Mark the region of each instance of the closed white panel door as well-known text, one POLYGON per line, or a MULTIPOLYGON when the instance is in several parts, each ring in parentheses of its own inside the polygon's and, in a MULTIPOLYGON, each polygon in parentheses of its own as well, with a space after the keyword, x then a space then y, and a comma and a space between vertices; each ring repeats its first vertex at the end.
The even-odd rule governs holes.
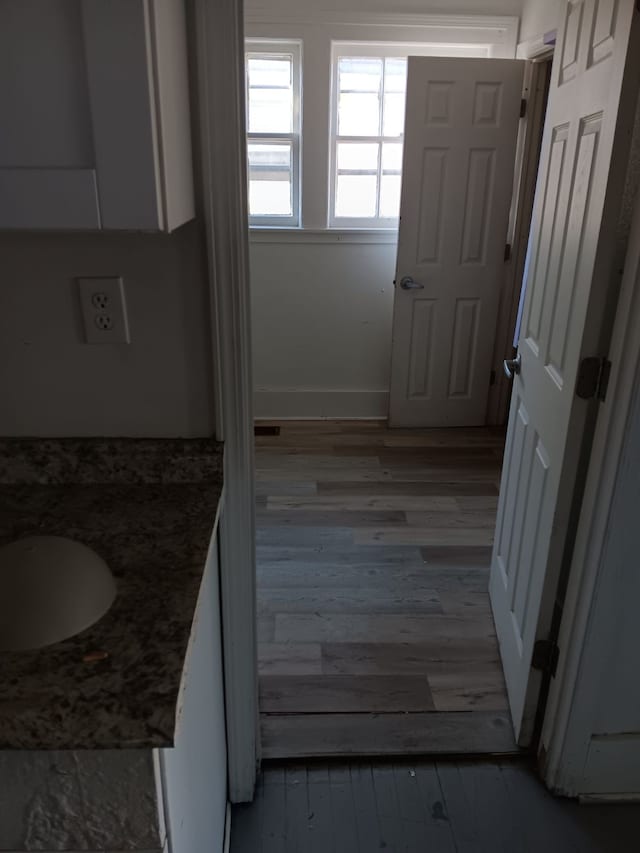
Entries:
POLYGON ((530 740, 539 690, 540 672, 530 669, 535 640, 548 638, 560 564, 567 541, 567 530, 585 421, 590 404, 575 395, 580 358, 599 354, 607 294, 613 277, 612 260, 628 146, 628 124, 634 112, 627 106, 633 73, 627 62, 634 0, 574 0, 566 5, 555 52, 532 224, 528 281, 519 345, 520 371, 514 382, 491 571, 490 592, 516 735, 523 745, 530 740))
POLYGON ((389 425, 394 426, 466 426, 484 424, 504 259, 505 244, 513 182, 514 159, 522 90, 523 62, 516 60, 410 57, 408 67, 403 173, 394 306, 389 425))

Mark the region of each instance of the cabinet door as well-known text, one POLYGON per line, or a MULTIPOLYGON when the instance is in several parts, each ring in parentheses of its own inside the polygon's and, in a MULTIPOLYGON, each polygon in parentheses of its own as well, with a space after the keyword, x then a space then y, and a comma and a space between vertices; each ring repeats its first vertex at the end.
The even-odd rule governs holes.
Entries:
POLYGON ((177 708, 177 722, 174 748, 160 750, 164 806, 171 853, 221 852, 223 848, 227 794, 227 765, 219 583, 218 542, 214 532, 200 591, 184 668, 182 685, 177 708))
POLYGON ((0 111, 4 129, 0 136, 0 228, 171 230, 194 217, 190 125, 185 0, 2 0, 0 7, 0 111))
POLYGON ((81 4, 72 0, 5 0, 0 7, 0 111, 3 127, 0 137, 0 228, 97 228, 101 226, 97 189, 91 118, 83 46, 81 4))

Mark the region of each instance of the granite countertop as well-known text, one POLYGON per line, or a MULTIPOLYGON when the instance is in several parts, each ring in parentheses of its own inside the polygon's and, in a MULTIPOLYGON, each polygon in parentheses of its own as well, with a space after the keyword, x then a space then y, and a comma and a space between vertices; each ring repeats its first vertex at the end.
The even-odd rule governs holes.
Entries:
POLYGON ((0 439, 0 546, 28 535, 63 535, 91 547, 106 560, 116 579, 119 593, 110 611, 95 625, 72 638, 39 650, 0 653, 0 749, 149 748, 173 746, 180 682, 198 596, 222 488, 222 448, 216 441, 203 439, 0 439))

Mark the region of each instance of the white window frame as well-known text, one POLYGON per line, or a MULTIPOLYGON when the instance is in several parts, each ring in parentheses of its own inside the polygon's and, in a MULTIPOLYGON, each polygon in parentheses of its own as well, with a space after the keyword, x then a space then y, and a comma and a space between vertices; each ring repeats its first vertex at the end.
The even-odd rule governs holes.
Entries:
POLYGON ((382 145, 386 143, 404 144, 404 134, 398 137, 392 136, 384 136, 380 127, 381 134, 377 136, 338 136, 338 120, 339 80, 338 67, 340 59, 345 57, 404 58, 411 56, 472 56, 477 57, 483 48, 476 45, 455 45, 404 43, 397 43, 384 41, 374 42, 332 41, 331 48, 331 87, 329 156, 328 228, 341 230, 362 229, 381 231, 398 231, 399 217, 354 217, 336 216, 335 209, 338 172, 337 161, 337 147, 339 142, 378 143, 380 147, 377 170, 378 180, 377 192, 378 202, 381 190, 382 162, 382 145))
MULTIPOLYGON (((254 229, 266 228, 271 229, 296 229, 301 227, 301 195, 300 191, 302 147, 302 42, 298 40, 287 40, 259 38, 246 38, 244 47, 245 65, 245 92, 247 108, 247 147, 250 142, 282 142, 291 144, 292 158, 292 215, 249 215, 249 228, 254 229), (266 133, 248 132, 248 107, 249 103, 248 90, 247 59, 250 54, 265 57, 284 55, 292 55, 292 76, 293 98, 292 131, 288 133, 266 133)), ((247 157, 247 173, 249 177, 249 166, 247 157)))

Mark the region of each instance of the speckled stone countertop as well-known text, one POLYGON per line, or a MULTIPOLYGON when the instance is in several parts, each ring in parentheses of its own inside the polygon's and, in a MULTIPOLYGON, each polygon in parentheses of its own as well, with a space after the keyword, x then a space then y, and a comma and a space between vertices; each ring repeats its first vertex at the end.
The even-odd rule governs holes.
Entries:
POLYGON ((222 446, 207 439, 0 439, 0 546, 27 535, 56 535, 70 537, 94 549, 109 564, 118 584, 118 597, 109 612, 92 627, 66 641, 35 651, 0 652, 0 749, 162 748, 173 744, 178 694, 196 604, 222 488, 222 446))

